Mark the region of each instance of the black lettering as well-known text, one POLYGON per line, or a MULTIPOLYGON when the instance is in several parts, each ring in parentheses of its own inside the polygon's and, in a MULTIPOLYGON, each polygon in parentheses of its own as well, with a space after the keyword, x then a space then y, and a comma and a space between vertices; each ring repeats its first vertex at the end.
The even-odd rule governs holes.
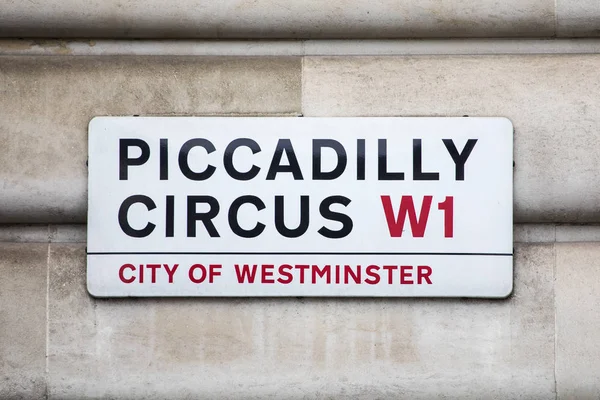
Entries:
POLYGON ((214 166, 210 165, 202 172, 195 172, 190 169, 188 161, 188 157, 190 150, 194 147, 203 147, 207 152, 208 155, 216 150, 213 144, 208 140, 201 138, 195 138, 187 141, 180 149, 178 160, 181 172, 190 180, 199 181, 205 180, 211 177, 214 173, 216 169, 214 166))
POLYGON ((160 180, 168 180, 168 139, 160 139, 160 148, 159 155, 160 160, 159 164, 160 168, 160 180))
POLYGON ((439 173, 435 172, 422 172, 422 139, 413 139, 413 180, 418 181, 432 181, 439 180, 439 173))
POLYGON ((236 170, 233 164, 233 156, 236 149, 243 146, 251 149, 253 155, 261 151, 261 149, 257 142, 251 139, 245 138, 240 138, 232 141, 227 147, 224 154, 224 167, 228 174, 233 178, 237 180, 245 181, 253 179, 258 175, 260 168, 255 165, 247 172, 240 172, 236 170))
POLYGON ((284 215, 285 217, 284 206, 284 196, 275 196, 275 226, 278 232, 283 236, 289 238, 295 238, 304 234, 307 230, 309 226, 309 196, 301 195, 300 213, 299 211, 300 218, 300 222, 298 227, 294 229, 289 229, 285 226, 284 215))
POLYGON ((387 172, 387 139, 378 139, 378 180, 404 180, 404 172, 387 172))
POLYGON ((338 178, 345 170, 347 163, 347 157, 346 152, 342 144, 335 140, 331 139, 313 139, 313 161, 312 165, 313 171, 313 180, 332 180, 338 178), (324 172, 321 170, 322 148, 327 147, 332 149, 336 152, 337 158, 337 163, 334 169, 329 172, 324 172))
POLYGON ((174 237, 174 195, 166 195, 166 208, 165 223, 166 221, 165 230, 165 237, 174 237))
POLYGON ((323 217, 329 220, 341 222, 343 227, 337 231, 332 230, 324 226, 318 230, 318 233, 325 237, 332 239, 337 239, 345 237, 350 234, 353 228, 353 221, 348 215, 330 210, 332 204, 341 204, 345 206, 349 205, 351 201, 349 198, 338 195, 330 196, 324 199, 321 203, 319 209, 320 212, 323 217))
POLYGON ((136 203, 141 203, 145 205, 149 211, 155 209, 156 205, 150 197, 143 195, 132 195, 124 200, 119 209, 118 216, 118 222, 123 232, 130 237, 141 238, 146 237, 152 233, 155 228, 155 224, 149 222, 144 228, 139 230, 132 228, 128 221, 128 211, 131 206, 136 203))
POLYGON ((150 149, 148 144, 144 140, 138 139, 120 139, 119 144, 119 180, 128 180, 128 166, 139 166, 147 162, 150 156, 150 149), (129 147, 135 147, 133 146, 140 148, 142 154, 137 158, 129 158, 129 147))
POLYGON ((464 181, 464 168, 465 164, 473 149, 478 139, 468 139, 467 143, 460 154, 459 154, 455 145, 452 139, 442 139, 444 143, 456 166, 455 171, 455 180, 459 181, 464 181))
POLYGON ((365 172, 366 156, 365 143, 365 139, 357 139, 357 180, 365 180, 365 172))
POLYGON ((204 225, 207 231, 211 237, 221 237, 213 224, 212 219, 216 217, 220 210, 218 200, 211 196, 188 196, 187 201, 187 237, 196 237, 196 222, 201 221, 204 225), (207 203, 210 208, 208 212, 199 213, 195 210, 198 203, 207 203))
POLYGON ((229 224, 232 231, 238 236, 245 238, 253 238, 258 236, 265 230, 265 225, 259 222, 257 224, 253 229, 247 230, 243 229, 239 224, 237 218, 239 208, 244 204, 251 204, 255 206, 258 211, 265 209, 266 207, 263 201, 256 196, 246 195, 238 198, 233 201, 230 207, 228 215, 229 224))
POLYGON ((266 180, 274 180, 278 172, 290 172, 293 174, 294 180, 303 180, 302 173, 292 145, 290 139, 279 139, 272 161, 267 174, 266 180), (289 161, 289 165, 280 165, 284 150, 289 161))

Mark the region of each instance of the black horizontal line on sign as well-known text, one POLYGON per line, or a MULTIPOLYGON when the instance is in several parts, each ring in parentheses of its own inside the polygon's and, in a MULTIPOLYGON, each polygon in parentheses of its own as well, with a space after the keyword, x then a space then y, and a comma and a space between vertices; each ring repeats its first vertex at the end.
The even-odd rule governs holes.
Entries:
POLYGON ((436 255, 446 256, 450 255, 463 256, 513 256, 513 253, 463 253, 441 252, 88 252, 87 255, 351 255, 366 256, 370 255, 379 256, 383 255, 387 256, 436 255))

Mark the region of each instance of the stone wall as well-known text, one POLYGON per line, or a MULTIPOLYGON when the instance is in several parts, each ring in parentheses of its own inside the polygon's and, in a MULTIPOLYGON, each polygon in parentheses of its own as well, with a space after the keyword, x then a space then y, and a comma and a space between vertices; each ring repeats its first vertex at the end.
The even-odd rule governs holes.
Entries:
POLYGON ((162 398, 383 398, 470 398, 593 399, 600 395, 600 347, 596 338, 600 323, 597 310, 597 294, 600 289, 600 227, 523 224, 515 227, 515 289, 507 300, 445 299, 329 299, 325 298, 175 299, 94 299, 87 294, 85 283, 85 226, 75 225, 33 225, 5 226, 0 232, 0 267, 4 278, 0 282, 0 377, 0 398, 96 399, 103 398, 157 399, 162 398))
POLYGON ((597 399, 600 395, 600 144, 600 39, 549 39, 600 35, 600 2, 569 0, 447 1, 348 1, 344 2, 238 1, 63 1, 27 2, 7 0, 0 5, 0 43, 0 399, 320 398, 377 399, 490 398, 557 399, 597 399), (279 298, 94 299, 86 291, 87 125, 94 115, 134 115, 325 116, 505 116, 514 123, 514 160, 515 277, 513 294, 505 300, 379 298, 279 298), (233 38, 376 39, 409 37, 453 39, 391 40, 214 41, 204 40, 105 40, 109 38, 233 38), (531 37, 526 39, 461 39, 457 37, 531 37))
POLYGON ((0 36, 18 37, 171 38, 362 38, 476 37, 575 37, 600 36, 600 4, 595 0, 349 0, 342 1, 296 0, 176 0, 167 2, 160 0, 52 0, 38 1, 4 0, 0 5, 0 36))

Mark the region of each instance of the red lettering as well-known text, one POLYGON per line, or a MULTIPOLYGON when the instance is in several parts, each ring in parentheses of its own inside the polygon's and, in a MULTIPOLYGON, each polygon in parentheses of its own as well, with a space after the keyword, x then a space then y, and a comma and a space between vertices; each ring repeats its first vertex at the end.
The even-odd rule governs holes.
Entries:
POLYGON ((143 264, 140 264, 139 271, 139 283, 143 283, 144 281, 144 268, 143 264))
POLYGON ((244 283, 247 279, 248 283, 254 283, 257 267, 257 265, 253 265, 251 270, 250 271, 250 266, 246 264, 244 264, 240 272, 240 266, 237 264, 235 264, 235 268, 238 281, 238 283, 244 283))
POLYGON ((206 278, 207 272, 205 267, 201 264, 194 264, 189 270, 189 279, 194 283, 199 284, 197 283, 202 283, 206 278), (196 278, 194 274, 195 270, 197 270, 198 269, 202 270, 201 271, 201 276, 200 278, 196 278))
POLYGON ((428 284, 432 284, 430 277, 432 273, 432 271, 431 267, 427 266, 418 266, 417 272, 418 280, 418 284, 421 284, 423 278, 427 283, 428 284))
POLYGON ((312 268, 312 284, 316 283, 317 277, 323 278, 326 277, 326 283, 329 284, 331 283, 331 266, 329 265, 325 265, 321 270, 318 265, 313 265, 312 268))
POLYGON ((287 284, 291 283, 293 279, 293 276, 290 271, 294 268, 290 265, 284 264, 279 267, 279 274, 284 276, 288 279, 284 281, 281 277, 277 279, 278 282, 282 284, 287 284))
POLYGON ((392 284, 393 280, 393 271, 398 268, 396 265, 386 265, 382 266, 382 268, 388 271, 388 284, 392 284))
POLYGON ((161 264, 147 264, 146 267, 147 268, 152 270, 151 281, 151 283, 156 283, 156 270, 160 268, 161 268, 161 264))
POLYGON ((273 273, 274 265, 263 264, 261 267, 262 271, 262 273, 261 282, 265 284, 272 284, 276 282, 273 278, 273 273), (268 269, 269 271, 266 270, 268 269), (266 279, 269 278, 271 279, 266 279))
POLYGON ((173 283, 174 275, 179 265, 180 264, 174 264, 172 268, 170 270, 168 264, 163 264, 164 267, 167 274, 168 275, 169 283, 173 283))
POLYGON ((300 270, 300 284, 304 284, 305 280, 305 271, 311 266, 307 265, 295 265, 295 268, 300 270))
POLYGON ((380 282, 380 277, 377 273, 372 271, 377 271, 380 269, 379 266, 373 265, 371 265, 366 268, 366 273, 370 278, 365 279, 365 283, 370 284, 376 284, 380 282))
POLYGON ((360 279, 361 273, 360 274, 361 269, 359 264, 357 267, 356 275, 349 265, 345 265, 344 268, 344 284, 348 284, 349 280, 348 277, 351 276, 354 281, 354 283, 360 284, 361 282, 361 277, 360 279))
POLYGON ((125 264, 120 267, 119 272, 119 277, 122 282, 127 284, 131 283, 135 281, 135 277, 133 275, 129 278, 125 278, 124 274, 124 270, 126 269, 130 269, 135 272, 136 267, 131 264, 125 264))
POLYGON ((402 196, 398 216, 395 218, 391 201, 390 196, 382 195, 381 200, 389 231, 391 237, 401 237, 402 235, 406 215, 408 214, 410 224, 413 237, 423 237, 425 232, 426 227, 432 201, 432 196, 424 196, 422 204, 419 218, 417 219, 413 200, 412 196, 402 196))
POLYGON ((413 266, 401 266, 400 269, 400 283, 403 284, 412 284, 415 282, 413 281, 408 279, 412 277, 412 272, 413 266))
POLYGON ((214 277, 217 276, 221 276, 221 272, 219 270, 221 269, 222 265, 220 264, 210 264, 209 267, 209 283, 213 283, 214 281, 214 277))
POLYGON ((444 211, 444 236, 447 238, 453 237, 453 196, 446 196, 445 201, 438 204, 438 209, 444 211))

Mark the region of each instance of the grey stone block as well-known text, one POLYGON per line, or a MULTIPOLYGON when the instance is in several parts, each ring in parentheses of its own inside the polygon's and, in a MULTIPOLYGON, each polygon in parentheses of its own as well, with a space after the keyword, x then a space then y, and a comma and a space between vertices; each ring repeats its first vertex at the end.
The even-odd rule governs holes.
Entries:
POLYGON ((0 243, 0 399, 45 399, 46 391, 46 324, 47 262, 48 244, 40 243, 0 243))
POLYGON ((0 2, 0 35, 14 37, 93 37, 134 38, 336 38, 445 37, 522 37, 553 36, 555 32, 554 0, 481 0, 476 2, 468 0, 359 0, 325 2, 317 0, 296 1, 290 0, 255 0, 251 1, 223 0, 218 2, 191 0, 177 0, 166 3, 160 0, 95 0, 86 2, 79 0, 48 0, 36 4, 14 0, 0 2))
POLYGON ((556 375, 558 399, 596 399, 600 397, 600 343, 597 338, 600 327, 599 295, 600 291, 600 243, 565 243, 556 245, 556 375))
POLYGON ((49 241, 57 243, 86 243, 87 237, 87 225, 82 224, 74 225, 58 224, 60 225, 49 225, 49 241))
POLYGON ((596 37, 600 36, 600 3, 596 0, 556 0, 556 10, 557 36, 562 37, 596 37))
POLYGON ((513 239, 515 243, 552 243, 556 241, 556 225, 552 224, 520 224, 514 225, 513 234, 513 239))
POLYGON ((596 225, 558 225, 556 228, 556 242, 600 242, 600 226, 596 225))
POLYGON ((21 243, 32 242, 45 243, 49 242, 49 231, 50 229, 48 225, 30 225, 17 224, 13 225, 4 225, 0 226, 0 243, 21 243))

